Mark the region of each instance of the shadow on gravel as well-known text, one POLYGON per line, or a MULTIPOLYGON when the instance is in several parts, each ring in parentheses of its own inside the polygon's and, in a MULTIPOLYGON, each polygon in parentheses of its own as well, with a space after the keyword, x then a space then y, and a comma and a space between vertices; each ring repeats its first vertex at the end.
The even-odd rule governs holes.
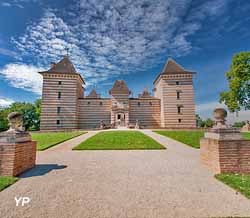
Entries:
POLYGON ((41 176, 46 174, 53 170, 59 170, 63 169, 67 167, 66 165, 50 164, 39 164, 37 165, 33 168, 20 175, 19 178, 26 178, 30 177, 41 176))

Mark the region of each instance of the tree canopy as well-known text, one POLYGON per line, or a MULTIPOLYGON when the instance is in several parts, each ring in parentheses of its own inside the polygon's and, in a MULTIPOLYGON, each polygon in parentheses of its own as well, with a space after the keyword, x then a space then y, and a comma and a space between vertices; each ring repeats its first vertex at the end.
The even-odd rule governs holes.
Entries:
POLYGON ((213 127, 214 123, 214 122, 213 120, 209 118, 205 120, 201 120, 203 119, 197 114, 196 115, 196 126, 199 127, 205 128, 209 128, 213 127))
POLYGON ((23 124, 26 130, 39 130, 40 126, 40 119, 41 105, 41 101, 39 98, 34 104, 30 103, 16 102, 10 105, 9 107, 0 109, 0 131, 4 131, 8 129, 8 122, 7 117, 10 112, 15 112, 13 111, 20 112, 23 116, 23 124))
POLYGON ((230 111, 231 112, 235 112, 240 111, 242 107, 246 110, 250 110, 250 52, 242 52, 237 54, 233 57, 232 62, 230 69, 226 74, 227 79, 229 84, 229 90, 221 93, 220 96, 220 102, 225 103, 230 111))

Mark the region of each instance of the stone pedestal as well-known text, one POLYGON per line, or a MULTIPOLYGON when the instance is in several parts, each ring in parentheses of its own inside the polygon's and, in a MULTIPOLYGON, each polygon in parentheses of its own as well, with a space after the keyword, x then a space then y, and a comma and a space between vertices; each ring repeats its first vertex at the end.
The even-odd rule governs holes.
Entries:
POLYGON ((35 166, 36 156, 36 146, 37 142, 33 141, 31 141, 31 137, 29 133, 20 131, 6 131, 8 132, 0 133, 0 176, 16 176, 29 169, 35 166))
POLYGON ((244 140, 239 130, 233 129, 213 129, 210 131, 205 133, 205 137, 200 141, 200 157, 201 163, 209 169, 216 174, 219 173, 235 173, 250 174, 250 140, 244 140))

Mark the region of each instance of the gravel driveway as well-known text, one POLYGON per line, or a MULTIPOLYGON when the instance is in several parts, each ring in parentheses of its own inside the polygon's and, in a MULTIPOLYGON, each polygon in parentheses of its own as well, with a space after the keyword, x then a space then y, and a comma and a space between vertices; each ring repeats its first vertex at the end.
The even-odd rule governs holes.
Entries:
POLYGON ((164 150, 105 151, 70 151, 71 145, 64 144, 60 150, 60 145, 54 149, 38 153, 37 167, 22 175, 22 179, 15 184, 0 193, 0 218, 11 217, 19 218, 30 217, 38 218, 42 217, 57 218, 134 218, 148 217, 153 218, 167 218, 233 216, 245 216, 250 215, 250 201, 230 188, 214 179, 212 174, 199 164, 199 151, 167 138, 156 134, 148 130, 142 131, 168 147, 164 150), (27 196, 31 198, 31 202, 23 207, 16 207, 14 197, 27 196))

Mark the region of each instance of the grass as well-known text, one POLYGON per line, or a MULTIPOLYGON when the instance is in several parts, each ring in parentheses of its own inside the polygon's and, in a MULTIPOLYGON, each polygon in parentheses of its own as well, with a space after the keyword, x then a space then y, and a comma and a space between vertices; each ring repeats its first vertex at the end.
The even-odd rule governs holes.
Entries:
POLYGON ((84 134, 85 132, 80 131, 77 131, 73 132, 58 132, 40 133, 31 133, 32 137, 32 140, 34 140, 38 142, 37 145, 37 150, 39 150, 41 151, 49 148, 63 142, 78 136, 84 134))
POLYGON ((122 150, 143 149, 166 149, 163 146, 151 138, 138 131, 107 131, 105 132, 101 132, 83 142, 74 148, 74 150, 122 150))
POLYGON ((1 191, 11 185, 15 183, 18 179, 15 177, 11 177, 7 176, 9 177, 5 176, 7 177, 0 177, 0 191, 1 191))
POLYGON ((246 175, 232 174, 218 174, 214 176, 216 177, 215 178, 221 181, 227 185, 241 193, 245 196, 250 199, 250 175, 246 175))
POLYGON ((244 139, 250 139, 250 133, 248 132, 249 133, 245 132, 243 134, 242 132, 244 139))
POLYGON ((161 130, 157 131, 153 131, 161 135, 166 136, 183 143, 188 145, 194 148, 200 148, 200 140, 204 135, 204 131, 168 131, 161 130))

